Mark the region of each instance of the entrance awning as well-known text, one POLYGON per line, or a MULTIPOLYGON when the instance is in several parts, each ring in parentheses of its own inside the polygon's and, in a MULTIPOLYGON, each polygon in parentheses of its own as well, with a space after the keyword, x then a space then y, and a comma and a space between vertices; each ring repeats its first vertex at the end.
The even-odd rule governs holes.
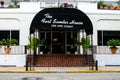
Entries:
POLYGON ((79 10, 74 8, 46 8, 37 13, 32 22, 30 28, 30 34, 34 33, 34 32, 36 29, 40 31, 52 31, 50 30, 55 31, 53 30, 62 31, 78 31, 82 29, 84 29, 87 35, 92 34, 93 32, 93 27, 91 22, 89 18, 86 14, 79 10))

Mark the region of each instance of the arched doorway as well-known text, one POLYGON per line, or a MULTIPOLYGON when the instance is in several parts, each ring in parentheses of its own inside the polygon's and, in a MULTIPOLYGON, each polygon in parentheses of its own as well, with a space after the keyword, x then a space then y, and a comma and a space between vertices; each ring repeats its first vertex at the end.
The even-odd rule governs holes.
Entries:
MULTIPOLYGON (((50 66, 54 67, 54 66, 58 67, 56 66, 80 66, 81 64, 85 65, 88 60, 87 54, 82 54, 84 55, 79 54, 82 53, 80 52, 78 50, 82 47, 78 47, 76 44, 77 41, 81 41, 82 37, 83 38, 89 37, 91 39, 90 42, 92 45, 92 40, 93 28, 92 24, 89 18, 86 14, 79 10, 74 8, 45 8, 36 14, 30 26, 30 38, 33 37, 40 39, 42 42, 40 45, 39 49, 34 51, 34 55, 33 53, 32 57, 30 53, 30 59, 34 61, 30 61, 30 68, 32 64, 33 65, 36 65, 37 63, 36 64, 37 60, 39 62, 39 66, 46 66, 44 67, 50 66), (80 53, 77 55, 74 55, 76 50, 80 53), (39 55, 39 54, 42 50, 43 54, 44 55, 39 55), (37 56, 36 52, 37 51, 38 55, 37 56), (84 62, 82 61, 80 60, 84 60, 84 62), (45 55, 48 54, 50 55, 45 55), (66 54, 68 55, 63 55, 66 54), (32 35, 34 36, 31 36, 32 35)), ((93 55, 91 55, 92 57, 91 59, 93 60, 93 55)), ((85 52, 84 50, 83 48, 83 52, 84 52, 85 52)), ((91 64, 93 64, 92 62, 91 64)))
POLYGON ((77 38, 75 39, 80 40, 80 34, 81 32, 83 36, 87 36, 92 34, 93 32, 93 27, 91 22, 87 15, 81 11, 77 9, 73 8, 46 8, 37 13, 32 22, 30 28, 30 34, 35 34, 36 30, 38 32, 38 36, 34 35, 34 37, 38 37, 41 41, 43 39, 47 41, 45 46, 41 45, 40 47, 40 51, 42 51, 46 53, 57 54, 64 54, 71 51, 74 46, 76 52, 78 48, 72 44, 72 38, 77 38))

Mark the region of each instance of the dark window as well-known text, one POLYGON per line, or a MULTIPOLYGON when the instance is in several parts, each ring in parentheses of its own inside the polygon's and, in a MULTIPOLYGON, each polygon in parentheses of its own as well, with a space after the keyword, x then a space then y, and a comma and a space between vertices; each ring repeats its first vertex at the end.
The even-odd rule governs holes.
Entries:
POLYGON ((98 36, 97 34, 98 38, 98 45, 102 45, 102 31, 98 31, 98 36))
POLYGON ((10 36, 10 31, 0 31, 0 40, 3 39, 7 39, 8 38, 9 40, 10 36))
POLYGON ((97 32, 98 34, 98 45, 101 46, 101 45, 106 46, 107 45, 107 41, 111 39, 120 39, 120 31, 104 31, 106 30, 102 31, 103 30, 97 32))
POLYGON ((19 43, 19 31, 11 31, 11 38, 16 39, 17 39, 19 43))
POLYGON ((17 30, 10 30, 12 31, 8 30, 3 30, 1 31, 0 32, 0 40, 3 39, 11 39, 9 38, 17 39, 18 40, 18 44, 19 46, 19 31, 17 30))
POLYGON ((71 32, 67 32, 67 45, 70 45, 71 43, 71 32))

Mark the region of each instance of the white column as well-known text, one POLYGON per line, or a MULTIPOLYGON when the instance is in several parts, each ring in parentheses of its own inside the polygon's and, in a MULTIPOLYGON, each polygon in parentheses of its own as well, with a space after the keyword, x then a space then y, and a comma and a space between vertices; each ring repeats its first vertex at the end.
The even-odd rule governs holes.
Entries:
MULTIPOLYGON (((79 35, 80 33, 80 37, 79 38, 81 39, 79 39, 81 43, 81 40, 83 36, 82 30, 81 29, 79 35)), ((80 46, 80 54, 83 54, 82 46, 80 46)))

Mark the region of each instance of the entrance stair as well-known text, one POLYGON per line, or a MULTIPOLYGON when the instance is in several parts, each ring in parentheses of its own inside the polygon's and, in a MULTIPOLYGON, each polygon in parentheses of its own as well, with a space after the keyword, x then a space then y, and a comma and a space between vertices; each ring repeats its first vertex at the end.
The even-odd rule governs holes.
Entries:
POLYGON ((94 59, 93 59, 92 55, 83 55, 69 54, 43 54, 41 55, 35 55, 37 56, 29 55, 27 57, 28 61, 28 65, 33 65, 37 67, 82 67, 91 66, 95 65, 94 59))

